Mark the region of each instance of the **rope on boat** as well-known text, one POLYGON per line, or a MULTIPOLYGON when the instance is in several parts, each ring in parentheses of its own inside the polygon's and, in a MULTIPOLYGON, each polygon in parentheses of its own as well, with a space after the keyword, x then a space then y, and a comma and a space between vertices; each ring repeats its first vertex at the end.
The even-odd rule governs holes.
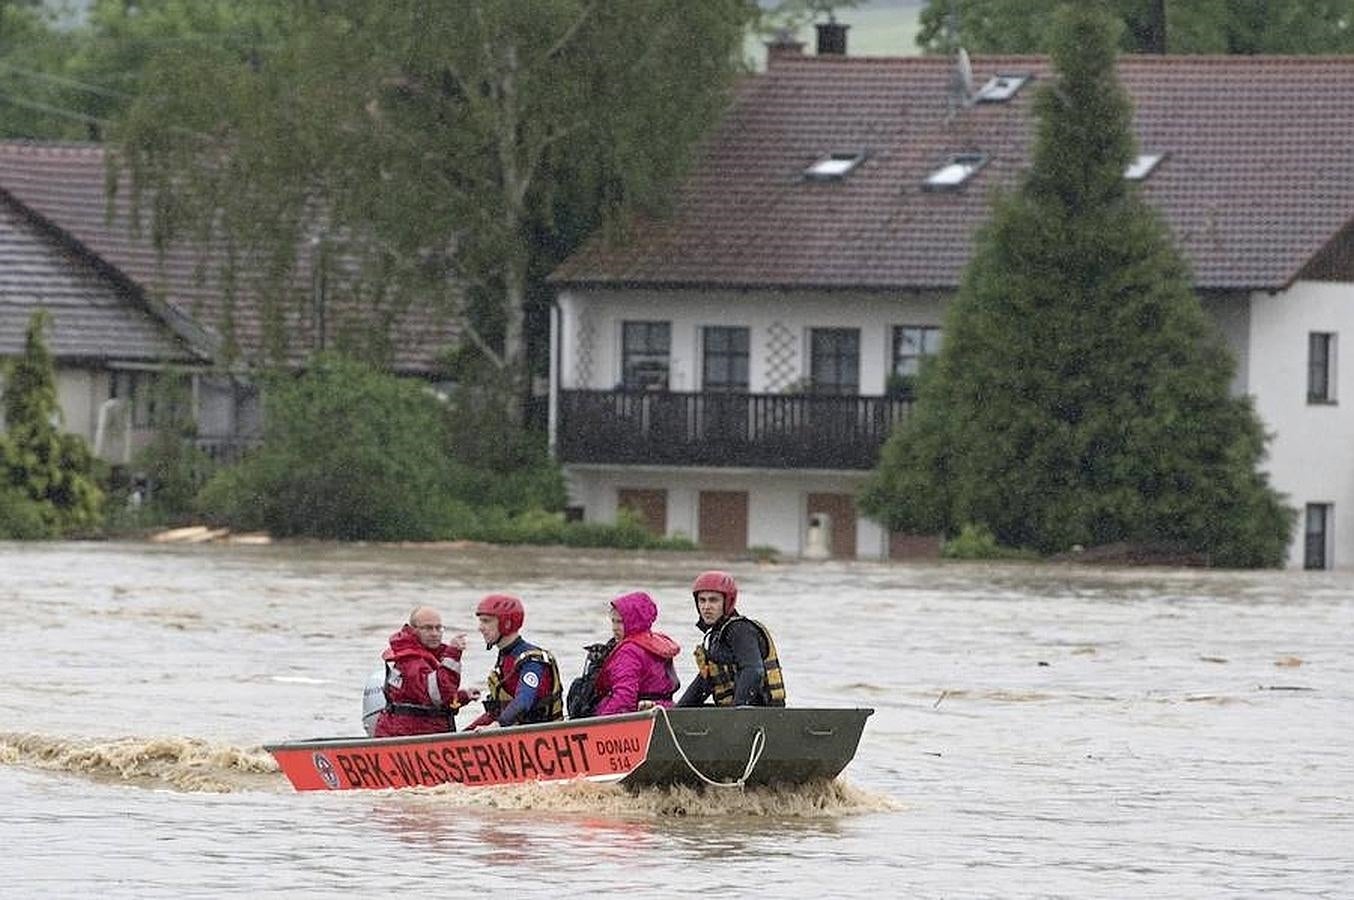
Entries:
POLYGON ((691 761, 678 740, 666 708, 661 706, 654 707, 663 718, 675 748, 683 761, 691 771, 706 784, 716 787, 732 787, 743 789, 759 761, 765 746, 765 730, 761 727, 757 728, 752 740, 748 762, 741 776, 733 781, 724 782, 711 779, 697 768, 691 761))

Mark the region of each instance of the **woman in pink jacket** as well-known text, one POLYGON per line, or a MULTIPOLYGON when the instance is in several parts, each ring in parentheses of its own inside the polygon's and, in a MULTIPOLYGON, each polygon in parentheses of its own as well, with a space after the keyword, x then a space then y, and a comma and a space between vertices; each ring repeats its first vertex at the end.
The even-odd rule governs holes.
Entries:
POLYGON ((617 643, 604 662, 596 680, 596 694, 600 698, 593 714, 599 716, 638 711, 642 701, 646 708, 651 705, 672 706, 672 697, 680 684, 673 661, 680 649, 677 643, 665 635, 651 630, 659 612, 653 599, 646 592, 632 592, 612 600, 612 627, 617 643))

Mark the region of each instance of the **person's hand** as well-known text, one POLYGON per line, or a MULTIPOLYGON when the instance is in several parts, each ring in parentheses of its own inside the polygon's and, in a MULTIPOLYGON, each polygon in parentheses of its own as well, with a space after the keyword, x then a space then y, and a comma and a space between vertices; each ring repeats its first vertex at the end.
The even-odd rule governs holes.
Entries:
POLYGON ((645 711, 651 709, 655 706, 655 702, 651 700, 642 700, 638 702, 637 711, 645 711))
POLYGON ((464 651, 467 646, 467 638, 465 633, 459 633, 452 637, 448 643, 448 645, 460 651, 464 651))

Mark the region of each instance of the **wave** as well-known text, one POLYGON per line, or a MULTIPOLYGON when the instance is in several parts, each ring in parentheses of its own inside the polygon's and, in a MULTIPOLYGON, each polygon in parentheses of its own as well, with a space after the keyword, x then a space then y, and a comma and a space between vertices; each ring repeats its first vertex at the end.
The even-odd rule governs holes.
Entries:
MULTIPOLYGON (((896 801, 838 779, 788 787, 711 788, 699 789, 683 786, 632 790, 616 785, 579 781, 473 788, 453 784, 380 793, 414 804, 429 802, 444 807, 544 811, 566 814, 580 813, 622 817, 651 818, 740 816, 785 819, 820 819, 901 809, 896 801)), ((0 765, 21 766, 74 775, 103 783, 121 783, 139 787, 209 793, 228 793, 249 791, 286 792, 291 790, 270 754, 260 747, 244 748, 187 737, 77 739, 27 733, 0 733, 0 765)), ((372 792, 353 792, 353 796, 372 797, 372 792)))
POLYGON ((72 739, 25 733, 0 733, 0 764, 26 766, 50 771, 71 773, 102 782, 121 782, 145 787, 166 788, 192 792, 227 793, 244 790, 283 790, 287 787, 272 756, 260 747, 242 748, 183 737, 99 739, 72 739))
POLYGON ((834 818, 849 815, 900 810, 902 806, 889 797, 864 790, 840 778, 806 783, 798 786, 699 789, 686 786, 656 787, 628 790, 624 787, 583 781, 475 788, 452 784, 400 792, 426 798, 441 805, 512 810, 529 810, 644 818, 693 817, 834 818))

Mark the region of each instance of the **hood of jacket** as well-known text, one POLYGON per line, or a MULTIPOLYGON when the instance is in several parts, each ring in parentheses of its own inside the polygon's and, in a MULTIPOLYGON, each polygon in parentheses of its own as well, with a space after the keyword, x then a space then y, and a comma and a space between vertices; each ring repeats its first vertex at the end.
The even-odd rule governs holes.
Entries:
POLYGON ((620 596, 611 602, 620 617, 626 637, 650 630, 656 620, 658 612, 656 604, 647 592, 637 591, 620 596))

